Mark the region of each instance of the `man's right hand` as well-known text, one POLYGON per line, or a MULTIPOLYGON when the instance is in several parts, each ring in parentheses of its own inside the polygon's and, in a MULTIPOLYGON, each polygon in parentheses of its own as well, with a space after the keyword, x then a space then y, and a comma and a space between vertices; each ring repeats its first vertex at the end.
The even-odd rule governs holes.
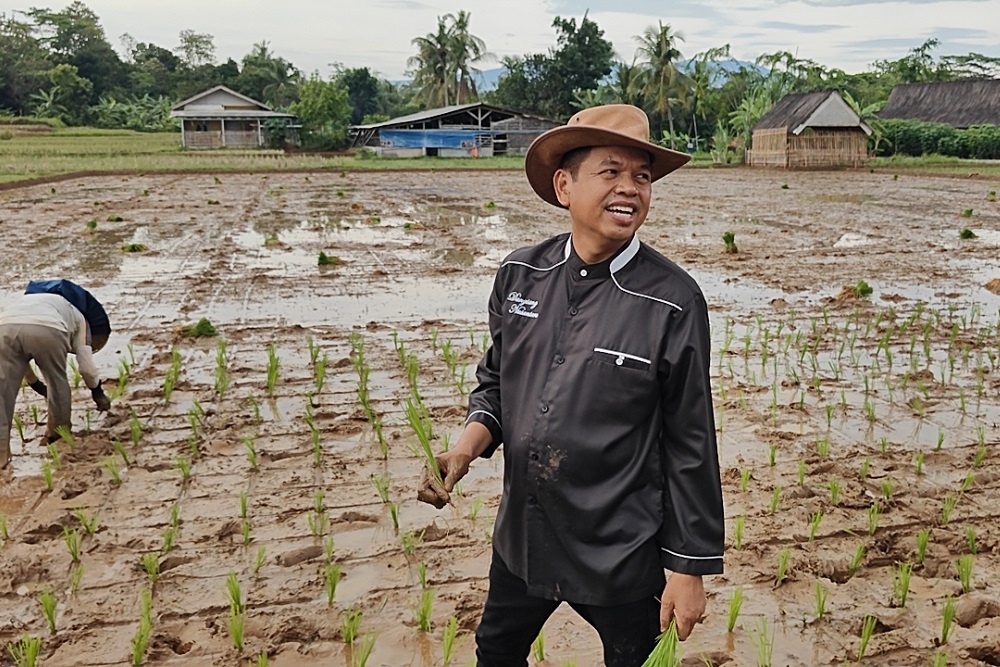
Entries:
POLYGON ((450 494, 458 481, 462 479, 468 472, 472 457, 455 449, 441 454, 436 457, 442 480, 440 483, 430 472, 425 470, 423 483, 417 495, 417 499, 430 504, 440 510, 451 501, 450 494))

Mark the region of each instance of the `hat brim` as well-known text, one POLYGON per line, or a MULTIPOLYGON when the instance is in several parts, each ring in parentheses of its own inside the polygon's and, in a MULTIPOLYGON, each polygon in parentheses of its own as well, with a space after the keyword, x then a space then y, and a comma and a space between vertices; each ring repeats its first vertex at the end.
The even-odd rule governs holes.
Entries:
POLYGON ((648 152, 651 157, 651 181, 656 181, 686 164, 692 158, 688 154, 666 148, 620 133, 591 126, 571 125, 552 129, 541 135, 530 145, 525 158, 525 171, 531 188, 545 201, 557 207, 562 207, 555 192, 553 177, 566 153, 577 148, 600 146, 621 146, 635 148, 648 152))

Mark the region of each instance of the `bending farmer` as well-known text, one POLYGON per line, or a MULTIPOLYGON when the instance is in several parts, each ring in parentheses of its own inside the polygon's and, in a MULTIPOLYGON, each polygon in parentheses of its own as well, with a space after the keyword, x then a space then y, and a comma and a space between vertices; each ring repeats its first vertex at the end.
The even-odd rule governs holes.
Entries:
POLYGON ((16 397, 23 379, 33 390, 47 398, 48 416, 45 437, 47 443, 57 441, 57 427, 70 425, 72 399, 66 369, 68 352, 75 354, 80 372, 99 410, 106 411, 110 408, 110 400, 103 392, 92 354, 103 348, 111 332, 109 320, 104 308, 88 291, 68 280, 30 281, 25 294, 7 304, 0 312, 0 469, 5 468, 10 460, 10 431, 13 420, 16 397), (36 378, 29 364, 32 359, 38 367, 43 379, 36 378))
POLYGON ((503 443, 504 465, 503 491, 494 531, 488 595, 476 638, 479 667, 523 667, 538 631, 561 602, 567 602, 601 635, 607 667, 640 667, 653 648, 659 632, 675 621, 680 639, 686 639, 707 606, 701 575, 723 572, 724 519, 709 372, 710 346, 708 310, 700 288, 684 270, 639 240, 637 233, 649 211, 653 183, 687 162, 690 156, 651 144, 646 113, 633 106, 611 105, 587 109, 534 140, 524 163, 530 185, 544 201, 568 211, 571 232, 511 253, 498 269, 488 307, 492 343, 476 370, 479 384, 470 397, 468 420, 459 441, 438 459, 445 484, 428 479, 417 497, 442 508, 475 457, 490 457, 503 443))

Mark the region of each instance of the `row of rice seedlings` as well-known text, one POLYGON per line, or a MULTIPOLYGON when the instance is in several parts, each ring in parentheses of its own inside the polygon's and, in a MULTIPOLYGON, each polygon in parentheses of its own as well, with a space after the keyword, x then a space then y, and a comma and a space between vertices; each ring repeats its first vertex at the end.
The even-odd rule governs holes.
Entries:
MULTIPOLYGON (((388 452, 388 443, 384 437, 381 418, 375 410, 371 402, 368 382, 371 370, 365 358, 365 347, 364 338, 355 332, 350 335, 351 352, 350 356, 352 365, 358 375, 357 396, 367 419, 373 430, 383 458, 387 460, 388 452)), ((396 337, 394 332, 394 341, 396 337)))

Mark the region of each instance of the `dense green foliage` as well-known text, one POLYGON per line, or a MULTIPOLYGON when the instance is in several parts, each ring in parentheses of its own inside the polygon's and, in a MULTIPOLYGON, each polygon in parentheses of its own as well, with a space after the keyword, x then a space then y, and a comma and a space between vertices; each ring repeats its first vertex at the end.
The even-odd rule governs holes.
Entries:
MULTIPOLYGON (((407 61, 412 83, 397 86, 365 68, 335 66, 330 77, 302 73, 293 63, 272 52, 267 41, 257 42, 241 60, 216 61, 213 35, 181 30, 176 48, 138 42, 126 34, 121 38, 122 56, 111 46, 96 14, 78 0, 59 12, 40 7, 0 17, 0 125, 12 122, 4 117, 34 117, 51 124, 165 132, 178 126, 169 116, 171 105, 220 84, 281 110, 297 114, 303 126, 299 138, 304 147, 328 150, 345 146, 350 124, 371 123, 433 107, 478 101, 476 69, 494 60, 483 40, 471 32, 469 12, 441 15, 432 32, 412 38, 413 56, 407 61)), ((872 147, 879 155, 936 153, 965 157, 997 157, 997 128, 987 127, 956 130, 919 124, 882 123, 876 116, 896 84, 1000 75, 1000 59, 975 54, 935 56, 938 40, 929 39, 898 60, 876 60, 868 71, 852 74, 780 51, 761 55, 752 65, 732 60, 728 44, 687 57, 683 52, 684 34, 660 20, 635 37, 636 50, 631 62, 619 61, 599 24, 585 15, 581 18, 554 18, 555 43, 547 52, 505 57, 498 87, 483 96, 491 104, 562 121, 587 106, 620 102, 640 105, 649 114, 654 137, 682 150, 689 142, 721 163, 741 159, 756 121, 787 93, 836 88, 875 131, 872 147)), ((274 147, 293 137, 286 127, 268 124, 268 135, 274 147)))

